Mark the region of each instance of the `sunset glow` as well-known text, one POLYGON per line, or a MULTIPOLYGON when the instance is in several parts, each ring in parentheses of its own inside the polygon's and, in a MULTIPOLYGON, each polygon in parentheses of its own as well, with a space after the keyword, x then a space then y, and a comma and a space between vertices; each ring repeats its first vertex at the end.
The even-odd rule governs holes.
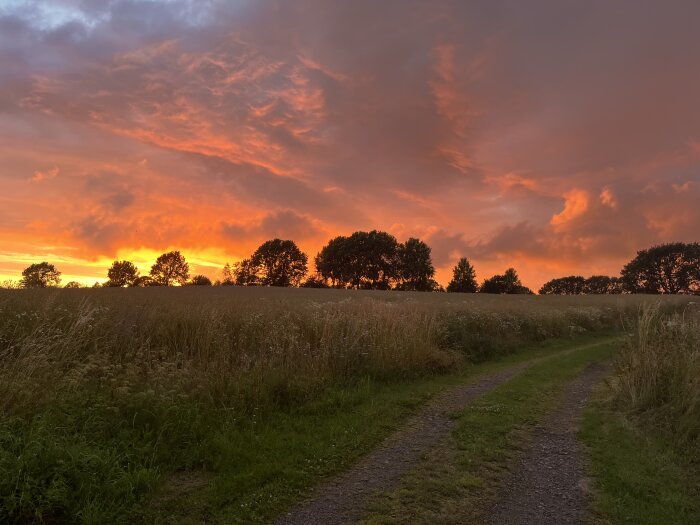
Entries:
POLYGON ((439 283, 446 284, 456 261, 464 255, 474 263, 479 281, 512 265, 533 290, 552 277, 573 274, 616 274, 637 250, 662 242, 700 240, 700 39, 697 28, 700 4, 692 1, 656 2, 464 1, 350 1, 0 0, 0 279, 18 279, 23 267, 46 259, 63 271, 63 281, 102 282, 113 259, 131 259, 145 274, 160 252, 180 249, 196 271, 217 279, 222 265, 248 256, 261 242, 274 237, 293 240, 312 258, 329 238, 358 230, 385 229, 401 241, 417 236, 431 246, 439 283))

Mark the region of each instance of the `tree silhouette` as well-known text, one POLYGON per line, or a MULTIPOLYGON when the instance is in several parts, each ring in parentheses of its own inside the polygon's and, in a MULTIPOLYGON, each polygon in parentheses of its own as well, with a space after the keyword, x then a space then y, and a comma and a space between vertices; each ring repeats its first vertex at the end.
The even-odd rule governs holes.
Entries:
POLYGON ((54 287, 60 285, 60 280, 61 272, 58 271, 54 265, 47 262, 34 263, 22 271, 21 285, 25 288, 39 288, 54 287))
POLYGON ((188 283, 189 285, 200 286, 212 286, 212 282, 207 276, 199 274, 192 277, 188 283))
POLYGON ((385 232, 374 230, 369 232, 358 231, 348 237, 340 236, 333 239, 319 252, 315 259, 316 268, 322 278, 330 282, 333 287, 364 289, 390 289, 399 277, 399 245, 395 237, 385 232))
POLYGON ((189 278, 189 266, 184 257, 179 251, 173 251, 160 255, 155 263, 151 268, 150 275, 154 282, 162 286, 170 286, 176 283, 182 285, 186 284, 189 278))
POLYGON ((351 281, 351 264, 352 262, 351 249, 348 237, 343 236, 339 236, 330 240, 315 257, 315 265, 318 273, 322 278, 330 283, 332 287, 345 287, 351 281))
POLYGON ((416 238, 410 238, 404 243, 399 245, 397 254, 398 256, 398 274, 399 282, 396 289, 407 291, 433 291, 439 286, 434 279, 435 270, 431 258, 431 249, 427 244, 416 238))
POLYGON ((310 275, 301 285, 301 287, 306 288, 329 288, 328 284, 327 284, 326 280, 319 276, 315 275, 310 275))
POLYGON ((255 251, 251 258, 251 265, 261 285, 281 287, 298 286, 307 272, 307 257, 292 240, 273 239, 265 242, 255 251))
POLYGON ((539 294, 548 295, 577 295, 586 293, 586 279, 581 276, 570 276, 566 277, 553 279, 544 284, 539 290, 539 294))
POLYGON ((77 289, 84 288, 84 285, 76 281, 69 281, 64 287, 64 288, 69 289, 77 289))
POLYGON ((224 266, 222 270, 222 279, 217 284, 224 286, 228 286, 236 284, 235 279, 236 278, 234 268, 227 262, 224 266))
MULTIPOLYGON (((234 284, 240 286, 255 286, 260 284, 256 271, 251 259, 247 258, 235 263, 231 269, 231 273, 233 280, 230 284, 234 284)), ((224 284, 229 284, 228 281, 224 284)))
POLYGON ((474 293, 478 291, 478 286, 474 268, 466 258, 460 258, 460 259, 453 269, 453 279, 448 283, 447 292, 474 293))
POLYGON ((528 288, 523 286, 514 268, 508 268, 504 274, 500 275, 496 275, 488 279, 484 280, 480 289, 480 293, 499 294, 532 294, 533 292, 528 288))
POLYGON ((624 289, 632 293, 669 294, 684 294, 700 292, 700 243, 682 243, 678 242, 656 246, 638 252, 636 257, 625 266, 621 273, 624 289))
POLYGON ((134 286, 134 284, 139 275, 139 272, 136 266, 130 261, 122 260, 124 261, 114 261, 108 271, 108 280, 105 285, 109 287, 115 287, 134 286))
POLYGON ((160 286, 162 285, 149 276, 139 276, 135 279, 133 283, 133 287, 147 287, 160 286))
POLYGON ((620 278, 601 275, 596 275, 586 279, 584 294, 621 294, 623 290, 622 287, 622 282, 620 278))

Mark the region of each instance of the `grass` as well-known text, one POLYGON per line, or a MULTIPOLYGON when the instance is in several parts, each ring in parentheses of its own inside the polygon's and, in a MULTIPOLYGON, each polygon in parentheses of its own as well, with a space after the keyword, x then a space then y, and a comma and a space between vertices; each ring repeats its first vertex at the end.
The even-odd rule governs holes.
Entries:
POLYGON ((0 291, 0 521, 130 522, 138 512, 164 517, 188 497, 171 495, 207 484, 190 503, 214 519, 242 515, 254 520, 289 503, 314 479, 343 467, 398 423, 428 393, 472 363, 497 359, 533 344, 608 329, 644 299, 640 297, 560 298, 491 297, 448 294, 257 289, 189 287, 178 289, 0 291), (275 484, 281 474, 289 479, 287 488, 275 484), (162 493, 153 508, 146 506, 155 493, 162 493))
POLYGON ((555 356, 531 367, 522 374, 475 401, 468 409, 458 416, 458 424, 450 442, 438 447, 402 482, 401 486, 379 497, 371 504, 364 523, 371 524, 426 523, 455 523, 481 522, 486 519, 489 506, 504 475, 527 444, 531 431, 555 405, 562 390, 588 363, 608 358, 617 342, 609 338, 600 344, 582 346, 573 352, 555 356))
POLYGON ((595 481, 595 506, 599 523, 688 524, 700 524, 700 373, 700 329, 697 306, 692 304, 681 313, 665 314, 655 304, 642 309, 636 322, 629 327, 634 330, 615 358, 615 372, 608 386, 585 413, 581 437, 589 447, 591 459, 589 470, 595 481))
MULTIPOLYGON (((343 469, 381 440, 432 395, 450 385, 503 366, 556 352, 571 345, 571 341, 558 341, 492 362, 471 366, 461 372, 398 383, 380 383, 369 381, 329 389, 302 405, 271 410, 248 417, 221 420, 221 412, 180 405, 159 408, 154 398, 145 397, 139 407, 131 406, 135 418, 127 424, 108 404, 90 398, 89 402, 70 399, 42 414, 27 425, 17 421, 17 428, 5 427, 0 466, 4 472, 23 472, 17 504, 27 501, 43 516, 87 523, 152 522, 197 523, 204 519, 216 523, 264 522, 301 498, 318 479, 343 469), (184 490, 167 482, 185 478, 195 490, 184 490), (113 433, 112 419, 122 420, 120 432, 113 433), (57 510, 57 501, 61 510, 73 511, 62 516, 57 510), (156 416, 169 418, 159 421, 156 416)), ((5 478, 2 494, 10 493, 17 476, 5 478)))
POLYGON ((619 410, 630 413, 642 420, 649 428, 653 428, 673 437, 677 444, 700 448, 700 308, 692 302, 683 312, 665 313, 656 303, 642 309, 634 326, 634 332, 617 356, 615 380, 611 385, 615 403, 619 410))
POLYGON ((624 415, 612 409, 604 398, 595 401, 585 414, 580 437, 588 447, 590 458, 589 472, 595 481, 595 498, 596 522, 607 524, 694 525, 700 522, 700 473, 697 464, 697 450, 693 459, 693 452, 679 450, 672 439, 659 433, 651 432, 634 424, 624 415))

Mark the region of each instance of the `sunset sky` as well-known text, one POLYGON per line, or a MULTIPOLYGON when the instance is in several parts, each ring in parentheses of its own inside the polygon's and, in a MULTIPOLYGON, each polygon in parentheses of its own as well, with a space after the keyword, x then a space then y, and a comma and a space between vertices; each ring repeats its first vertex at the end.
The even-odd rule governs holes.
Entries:
POLYGON ((615 274, 639 249, 666 241, 700 241, 700 3, 696 0, 567 1, 215 0, 0 0, 0 280, 18 277, 26 265, 44 260, 55 263, 66 280, 106 280, 106 269, 114 258, 134 260, 145 274, 157 254, 179 248, 198 272, 217 278, 222 264, 248 256, 262 241, 275 237, 294 239, 311 259, 330 237, 362 229, 383 229, 402 240, 415 235, 431 245, 440 283, 446 284, 456 259, 465 255, 476 265, 478 281, 514 265, 526 285, 536 288, 549 278, 571 274, 615 274))

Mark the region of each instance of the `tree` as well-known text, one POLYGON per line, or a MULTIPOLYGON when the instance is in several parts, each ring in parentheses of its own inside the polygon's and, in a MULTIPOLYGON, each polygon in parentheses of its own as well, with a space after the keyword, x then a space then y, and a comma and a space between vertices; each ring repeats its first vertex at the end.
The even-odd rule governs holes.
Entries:
POLYGON ((64 288, 69 289, 75 289, 84 288, 84 285, 76 281, 69 281, 64 287, 64 288))
POLYGON ((623 268, 621 275, 625 290, 633 293, 668 294, 683 294, 698 293, 700 289, 700 243, 682 243, 681 242, 660 245, 638 252, 636 257, 623 268))
POLYGON ((601 275, 596 275, 586 279, 584 289, 586 294, 621 294, 623 290, 622 287, 622 282, 620 278, 601 275))
POLYGON ((344 236, 339 236, 330 240, 315 257, 315 265, 318 273, 321 278, 330 283, 331 287, 345 287, 351 281, 351 250, 349 238, 344 236))
POLYGON ((439 286, 434 279, 435 270, 431 258, 431 249, 427 244, 416 238, 410 238, 404 243, 399 245, 397 254, 398 258, 398 276, 399 282, 396 289, 406 291, 433 291, 439 286))
POLYGON ((132 262, 124 260, 122 261, 114 261, 108 271, 108 280, 105 285, 109 287, 115 287, 134 286, 135 281, 139 276, 139 270, 132 262))
POLYGON ((399 245, 395 237, 385 232, 373 230, 369 232, 358 231, 348 237, 340 236, 333 239, 321 250, 315 259, 316 268, 322 278, 330 282, 333 287, 364 289, 389 289, 397 282, 399 275, 399 262, 398 257, 399 245))
POLYGON ((23 270, 21 284, 23 288, 39 288, 54 287, 60 285, 60 280, 61 272, 58 271, 54 265, 47 262, 43 262, 33 264, 23 270))
POLYGON ((293 286, 298 286, 307 272, 307 257, 292 240, 273 239, 265 242, 255 251, 251 258, 251 264, 255 271, 261 285, 282 287, 293 286))
POLYGON ((326 280, 319 276, 311 275, 301 284, 301 287, 306 288, 329 288, 328 284, 327 284, 326 280))
POLYGON ((553 279, 544 284, 539 290, 539 294, 546 295, 550 294, 561 295, 577 295, 586 293, 586 279, 581 276, 570 276, 553 279))
POLYGON ((155 263, 151 268, 150 275, 154 282, 163 286, 170 286, 176 283, 182 285, 186 284, 189 278, 189 266, 184 257, 179 251, 173 251, 160 255, 155 263))
POLYGON ((255 266, 253 265, 252 261, 250 258, 244 259, 234 264, 231 270, 231 274, 233 278, 233 282, 231 284, 242 286, 255 286, 259 284, 259 280, 257 275, 255 266))
POLYGON ((160 286, 162 285, 149 276, 139 276, 134 280, 133 287, 147 287, 160 286))
POLYGON ((515 269, 510 267, 503 275, 495 275, 488 279, 484 280, 480 288, 480 293, 501 294, 532 294, 533 292, 528 288, 522 285, 515 269))
POLYGON ((234 268, 227 262, 224 266, 222 270, 222 279, 218 283, 219 285, 226 286, 230 286, 235 284, 235 275, 234 268))
POLYGON ((455 266, 453 270, 453 279, 448 283, 447 292, 474 293, 478 291, 478 285, 476 280, 476 276, 474 268, 466 258, 461 258, 455 266))
POLYGON ((190 285, 199 286, 212 286, 212 282, 207 276, 203 275, 199 274, 201 275, 196 275, 191 278, 188 284, 190 285))

